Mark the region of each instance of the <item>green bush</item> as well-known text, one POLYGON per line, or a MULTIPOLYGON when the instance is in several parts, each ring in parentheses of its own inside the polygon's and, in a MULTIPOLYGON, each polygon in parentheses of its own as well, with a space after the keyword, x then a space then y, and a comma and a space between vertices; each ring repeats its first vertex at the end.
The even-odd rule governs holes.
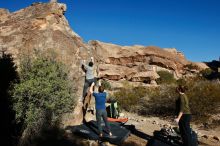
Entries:
POLYGON ((194 64, 191 63, 189 64, 184 65, 184 68, 189 69, 189 70, 196 69, 197 71, 198 67, 198 66, 194 64))
POLYGON ((199 73, 203 76, 201 77, 203 77, 207 79, 211 79, 214 72, 212 69, 208 68, 203 70, 199 73))
POLYGON ((143 115, 156 116, 161 117, 174 116, 175 112, 175 101, 177 97, 177 95, 175 91, 175 85, 166 85, 164 84, 157 88, 147 88, 147 96, 148 100, 146 102, 142 102, 141 107, 139 111, 139 113, 143 115))
POLYGON ((202 70, 201 73, 204 77, 206 77, 210 76, 213 72, 213 70, 209 68, 205 68, 207 69, 202 70))
POLYGON ((159 78, 155 81, 159 84, 169 84, 177 82, 176 81, 176 80, 173 75, 173 74, 167 71, 159 71, 157 72, 160 77, 161 78, 159 78))
POLYGON ((192 83, 188 82, 189 89, 188 94, 190 101, 190 105, 192 112, 194 116, 194 120, 202 122, 206 122, 209 118, 210 116, 219 112, 220 98, 220 85, 213 81, 203 80, 192 83))
POLYGON ((183 78, 179 78, 181 79, 178 79, 176 83, 178 84, 176 85, 186 85, 187 81, 187 80, 183 78))
MULTIPOLYGON (((219 113, 220 99, 220 84, 213 81, 205 80, 201 80, 200 78, 197 78, 193 79, 184 79, 177 81, 180 83, 188 87, 188 91, 186 93, 187 97, 188 95, 191 111, 193 115, 193 119, 195 122, 204 123, 210 120, 211 115, 216 115, 214 114, 219 113)), ((151 92, 148 92, 150 100, 144 104, 143 105, 145 113, 148 114, 160 116, 164 117, 166 116, 170 116, 175 113, 175 100, 177 99, 178 95, 175 91, 175 89, 177 85, 173 84, 174 85, 162 85, 156 90, 151 90, 151 92)))
MULTIPOLYGON (((211 115, 214 115, 219 112, 220 100, 220 84, 218 84, 214 81, 204 80, 199 79, 201 78, 196 78, 194 79, 184 79, 177 81, 180 83, 188 87, 189 90, 186 93, 189 99, 190 106, 194 121, 200 123, 204 123, 210 120, 211 115)), ((167 85, 169 86, 162 85, 160 86, 159 91, 152 90, 152 91, 154 93, 148 92, 152 94, 152 96, 150 96, 150 100, 144 105, 146 113, 148 113, 159 116, 170 116, 174 114, 175 108, 175 101, 178 96, 179 95, 175 93, 175 89, 176 85, 175 84, 173 85, 167 85), (154 92, 160 92, 156 94, 154 92)))
POLYGON ((155 87, 146 87, 138 86, 140 87, 125 86, 116 92, 113 95, 119 103, 120 107, 125 110, 127 111, 134 112, 138 113, 142 115, 150 115, 164 117, 162 116, 174 115, 175 109, 175 100, 177 96, 175 92, 175 86, 171 85, 173 86, 162 85, 162 86, 154 88, 155 87))
POLYGON ((203 77, 206 79, 211 80, 220 79, 220 73, 217 71, 210 69, 212 68, 208 68, 206 69, 201 71, 200 73, 202 76, 203 77))
POLYGON ((103 85, 105 89, 110 90, 111 90, 111 84, 106 80, 102 80, 101 84, 103 85))
MULTIPOLYGON (((176 92, 177 84, 163 84, 158 87, 154 88, 150 87, 134 87, 127 85, 123 88, 114 93, 113 97, 114 95, 118 101, 121 106, 121 108, 127 111, 134 112, 144 115, 163 117, 171 116, 174 117, 176 113, 175 109, 176 107, 175 102, 179 95, 176 92)), ((220 105, 220 84, 215 81, 211 81, 198 78, 190 79, 181 79, 176 82, 183 85, 188 86, 188 90, 186 93, 189 99, 190 106, 193 117, 193 121, 201 123, 207 123, 210 119, 211 115, 214 115, 220 111, 219 107, 220 105)))
POLYGON ((43 121, 40 125, 44 125, 45 120, 51 124, 56 123, 59 119, 62 114, 67 112, 71 110, 73 106, 74 101, 74 97, 69 79, 68 78, 68 72, 65 66, 61 63, 53 59, 42 56, 37 56, 34 60, 24 56, 21 61, 20 68, 19 72, 20 82, 13 85, 13 89, 11 90, 11 94, 13 98, 13 107, 16 113, 16 120, 23 123, 23 129, 33 127, 41 129, 38 127, 34 127, 43 121))
POLYGON ((144 87, 134 87, 136 88, 132 87, 126 88, 125 87, 118 90, 118 91, 113 94, 113 97, 118 101, 121 108, 127 111, 132 111, 134 112, 137 108, 138 110, 139 103, 140 103, 142 98, 146 95, 146 91, 144 87))

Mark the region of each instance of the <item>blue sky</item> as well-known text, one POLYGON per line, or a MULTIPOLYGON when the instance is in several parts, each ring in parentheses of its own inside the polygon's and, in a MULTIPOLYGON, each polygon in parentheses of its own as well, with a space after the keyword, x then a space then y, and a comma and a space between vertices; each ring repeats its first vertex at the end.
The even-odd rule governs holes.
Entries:
MULTIPOLYGON (((162 48, 175 48, 184 53, 187 59, 193 61, 206 61, 217 60, 220 55, 220 0, 60 0, 59 2, 67 3, 67 13, 65 14, 73 30, 81 36, 86 43, 90 40, 95 40, 122 45, 131 45, 158 46, 162 48)), ((40 0, 1 0, 0 3, 0 7, 9 9, 12 12, 28 6, 34 2, 39 2, 40 0)), ((49 0, 41 0, 42 2, 46 2, 49 0)))

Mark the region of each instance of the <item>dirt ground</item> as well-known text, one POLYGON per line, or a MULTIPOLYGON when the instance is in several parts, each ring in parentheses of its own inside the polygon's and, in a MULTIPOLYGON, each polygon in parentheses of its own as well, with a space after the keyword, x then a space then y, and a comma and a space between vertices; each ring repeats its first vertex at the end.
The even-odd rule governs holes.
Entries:
MULTIPOLYGON (((124 116, 122 117, 126 117, 129 119, 126 125, 134 125, 136 130, 140 132, 142 136, 138 135, 130 134, 127 139, 123 142, 122 146, 146 146, 150 137, 152 137, 155 130, 159 130, 165 126, 168 127, 175 127, 179 126, 175 123, 171 121, 174 119, 166 120, 164 120, 157 117, 146 117, 137 115, 133 113, 123 112, 124 116)), ((196 125, 192 124, 191 125, 193 129, 193 130, 197 132, 198 136, 199 144, 199 146, 220 146, 220 141, 215 138, 212 137, 216 136, 219 140, 220 136, 220 125, 218 128, 214 129, 205 130, 196 125)), ((78 137, 73 140, 78 142, 80 146, 98 146, 101 145, 96 142, 98 141, 92 141, 84 139, 82 139, 78 137)), ((115 146, 109 143, 105 143, 102 145, 109 146, 115 146)))
MULTIPOLYGON (((136 115, 136 114, 124 112, 124 116, 129 118, 128 122, 125 124, 131 124, 135 125, 136 129, 148 135, 153 136, 153 132, 156 130, 160 130, 162 127, 166 126, 177 127, 178 125, 173 122, 172 121, 171 123, 172 119, 168 120, 163 120, 156 117, 145 117, 136 115)), ((215 136, 219 138, 220 138, 220 126, 215 129, 213 129, 205 130, 196 125, 192 124, 191 125, 192 127, 194 131, 195 131, 198 133, 199 145, 202 146, 220 146, 220 141, 213 138, 215 136)), ((125 141, 138 141, 137 145, 141 145, 140 146, 144 145, 146 146, 147 140, 144 140, 134 135, 132 135, 125 141)))

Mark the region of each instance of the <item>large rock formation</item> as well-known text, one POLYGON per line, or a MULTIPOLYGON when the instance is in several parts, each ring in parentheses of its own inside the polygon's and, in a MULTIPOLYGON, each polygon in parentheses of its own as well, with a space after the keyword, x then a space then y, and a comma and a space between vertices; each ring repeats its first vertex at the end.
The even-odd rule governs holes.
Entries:
MULTIPOLYGON (((54 52, 57 54, 57 58, 66 64, 71 68, 71 77, 74 78, 79 79, 80 76, 82 76, 82 72, 79 66, 81 56, 87 57, 87 51, 81 51, 80 47, 87 48, 86 44, 83 43, 81 38, 71 29, 64 15, 66 8, 66 4, 50 3, 36 3, 31 6, 10 14, 7 10, 3 9, 0 10, 0 49, 6 53, 12 54, 13 58, 18 65, 19 63, 18 59, 24 54, 27 54, 31 56, 35 53, 40 51, 45 52, 54 52)), ((80 80, 81 84, 80 85, 84 82, 80 80)))
MULTIPOLYGON (((19 59, 23 54, 27 54, 32 58, 36 52, 55 52, 56 58, 66 64, 71 70, 70 76, 75 82, 78 88, 77 91, 77 97, 82 96, 82 90, 84 79, 84 74, 80 66, 80 60, 86 60, 93 56, 95 58, 95 62, 98 67, 98 74, 103 77, 112 81, 110 82, 117 82, 121 80, 127 80, 131 82, 142 82, 155 84, 155 79, 159 78, 157 71, 162 70, 166 70, 173 73, 177 78, 182 76, 185 70, 184 66, 191 63, 185 59, 184 55, 175 49, 163 49, 152 46, 147 47, 143 46, 121 46, 108 43, 104 43, 99 41, 91 41, 87 44, 84 43, 78 34, 71 29, 64 15, 66 8, 65 4, 56 3, 56 1, 52 1, 49 3, 35 3, 28 7, 12 13, 5 9, 0 9, 0 53, 7 53, 12 55, 15 63, 19 66, 19 59)), ((68 124, 76 124, 80 122, 82 118, 82 105, 78 105, 73 115, 76 119, 68 124)), ((200 67, 204 68, 204 66, 200 64, 200 67)))
MULTIPOLYGON (((85 59, 88 58, 88 49, 87 45, 83 43, 81 38, 70 27, 67 20, 64 16, 66 9, 66 5, 53 2, 54 3, 35 3, 28 7, 12 13, 9 13, 9 11, 4 9, 0 9, 0 53, 4 53, 11 54, 14 60, 19 68, 19 59, 23 54, 27 54, 28 56, 32 57, 38 52, 42 52, 45 54, 48 52, 54 52, 56 58, 66 64, 70 68, 71 72, 70 77, 76 82, 75 85, 78 85, 77 94, 78 99, 82 94, 82 89, 84 81, 84 75, 79 64, 81 59, 85 59)), ((77 114, 81 115, 81 109, 80 107, 77 114)))
POLYGON ((168 71, 174 74, 175 78, 180 78, 186 72, 185 65, 193 63, 186 60, 182 53, 173 48, 169 49, 162 49, 158 47, 152 46, 144 47, 146 46, 121 46, 102 42, 98 41, 90 41, 89 43, 95 50, 97 59, 101 64, 99 68, 99 73, 101 77, 107 78, 111 80, 118 80, 125 79, 129 81, 137 81, 142 82, 147 80, 147 82, 151 83, 151 81, 158 78, 157 71, 164 70, 168 71))

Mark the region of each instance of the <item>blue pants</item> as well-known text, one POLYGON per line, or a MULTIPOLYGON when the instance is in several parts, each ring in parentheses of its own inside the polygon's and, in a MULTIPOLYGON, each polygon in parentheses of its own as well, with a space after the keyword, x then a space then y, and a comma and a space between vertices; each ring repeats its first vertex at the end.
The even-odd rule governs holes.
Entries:
POLYGON ((96 117, 99 133, 100 135, 102 133, 102 129, 101 122, 102 121, 101 118, 103 118, 103 122, 104 121, 107 132, 110 133, 110 126, 107 120, 107 114, 106 110, 102 109, 104 110, 96 110, 96 117))

